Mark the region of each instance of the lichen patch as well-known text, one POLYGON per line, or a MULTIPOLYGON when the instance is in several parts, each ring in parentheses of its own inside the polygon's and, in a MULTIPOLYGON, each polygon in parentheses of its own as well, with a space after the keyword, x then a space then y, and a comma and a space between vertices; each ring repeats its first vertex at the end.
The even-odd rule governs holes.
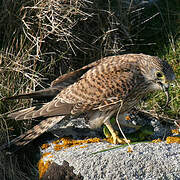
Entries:
MULTIPOLYGON (((93 138, 82 140, 75 140, 68 138, 62 138, 58 140, 53 142, 54 145, 55 143, 54 149, 55 151, 59 151, 59 150, 68 148, 76 146, 80 146, 82 149, 83 147, 79 145, 85 144, 92 143, 94 143, 101 142, 102 140, 98 138, 93 138), (60 143, 62 144, 57 144, 60 143)), ((87 146, 88 145, 84 146, 84 148, 87 147, 87 146)))
POLYGON ((41 158, 38 163, 39 177, 39 179, 41 179, 49 167, 51 163, 51 161, 44 162, 42 158, 41 158))
POLYGON ((180 137, 167 137, 166 139, 166 143, 170 144, 171 143, 179 143, 180 145, 180 137))

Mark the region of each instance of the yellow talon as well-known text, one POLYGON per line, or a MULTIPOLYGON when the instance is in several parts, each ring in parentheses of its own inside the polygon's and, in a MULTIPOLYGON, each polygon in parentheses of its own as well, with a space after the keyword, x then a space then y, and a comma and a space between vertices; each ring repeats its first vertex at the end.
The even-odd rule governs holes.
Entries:
POLYGON ((115 144, 123 144, 130 143, 130 140, 127 140, 123 138, 119 138, 118 133, 119 132, 115 131, 114 130, 112 127, 112 126, 109 121, 107 121, 104 123, 107 128, 108 129, 110 133, 107 133, 107 130, 105 136, 108 138, 112 138, 112 143, 115 144))
POLYGON ((130 140, 127 140, 123 138, 119 138, 117 130, 114 135, 114 133, 112 134, 113 144, 123 144, 130 143, 130 140))

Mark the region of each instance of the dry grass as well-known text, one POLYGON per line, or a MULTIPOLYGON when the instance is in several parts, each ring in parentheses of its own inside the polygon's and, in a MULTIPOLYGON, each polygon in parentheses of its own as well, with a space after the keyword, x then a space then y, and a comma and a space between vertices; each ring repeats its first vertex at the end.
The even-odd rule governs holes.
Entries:
POLYGON ((23 162, 23 160, 27 161, 27 158, 21 158, 21 164, 17 156, 8 156, 1 152, 0 153, 0 179, 3 180, 22 180, 28 180, 37 179, 38 175, 37 171, 34 170, 33 166, 29 163, 31 162, 23 162), (26 169, 26 172, 29 171, 28 173, 23 172, 22 167, 24 166, 22 165, 27 166, 23 169, 26 169), (36 173, 35 175, 35 171, 36 173))

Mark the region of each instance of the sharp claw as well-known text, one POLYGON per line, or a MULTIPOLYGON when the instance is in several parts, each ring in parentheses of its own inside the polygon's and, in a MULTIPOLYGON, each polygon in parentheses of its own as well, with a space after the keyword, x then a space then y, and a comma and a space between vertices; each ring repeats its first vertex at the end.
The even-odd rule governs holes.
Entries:
POLYGON ((130 140, 127 140, 123 138, 119 138, 118 134, 116 131, 113 135, 112 133, 113 144, 123 144, 130 143, 130 140))
POLYGON ((104 132, 105 136, 110 140, 108 142, 115 144, 123 144, 130 143, 130 140, 125 139, 123 138, 119 138, 118 133, 119 132, 115 131, 114 130, 112 127, 112 126, 109 121, 107 121, 104 123, 108 130, 108 134, 105 130, 104 128, 104 132))

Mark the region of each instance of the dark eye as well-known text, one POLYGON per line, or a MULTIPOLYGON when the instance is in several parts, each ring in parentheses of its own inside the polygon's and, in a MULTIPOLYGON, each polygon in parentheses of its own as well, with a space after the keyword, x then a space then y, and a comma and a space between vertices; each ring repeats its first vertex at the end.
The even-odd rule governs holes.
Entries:
POLYGON ((157 72, 156 74, 158 78, 162 78, 163 76, 164 75, 160 72, 157 72))

